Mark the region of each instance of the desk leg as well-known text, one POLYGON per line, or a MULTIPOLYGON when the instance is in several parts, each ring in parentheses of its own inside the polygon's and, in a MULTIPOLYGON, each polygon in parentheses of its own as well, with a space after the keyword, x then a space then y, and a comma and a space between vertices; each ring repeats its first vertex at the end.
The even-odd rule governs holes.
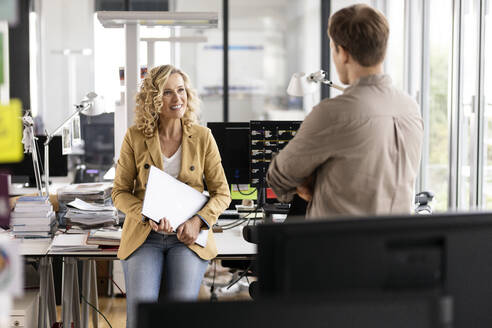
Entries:
MULTIPOLYGON (((83 273, 82 292, 85 299, 89 302, 96 308, 98 308, 97 288, 97 284, 96 265, 95 260, 84 260, 83 263, 83 273)), ((82 328, 88 328, 89 320, 89 306, 85 301, 82 305, 82 328)), ((98 328, 98 314, 95 309, 91 308, 91 312, 93 325, 93 328, 98 328)))
POLYGON ((48 281, 47 285, 48 297, 48 301, 47 303, 48 307, 49 323, 49 327, 52 327, 54 323, 55 323, 57 319, 56 306, 56 300, 54 284, 54 280, 52 262, 52 258, 48 258, 49 264, 47 270, 48 268, 48 273, 47 277, 48 281))
POLYGON ((52 326, 56 321, 56 306, 54 285, 52 265, 52 259, 48 257, 44 257, 40 259, 40 265, 39 269, 40 273, 40 295, 39 318, 38 327, 46 328, 46 322, 48 319, 48 327, 52 327, 52 326))
POLYGON ((47 287, 46 289, 47 281, 47 276, 48 274, 47 269, 48 263, 47 257, 40 258, 39 274, 40 272, 40 294, 39 315, 38 328, 46 328, 47 298, 47 287))
POLYGON ((73 264, 73 272, 74 272, 72 288, 73 288, 72 312, 73 314, 74 328, 81 328, 80 305, 79 285, 78 278, 77 263, 75 259, 73 259, 74 263, 73 264))
MULTIPOLYGON (((90 301, 90 289, 89 291, 90 285, 91 276, 90 273, 90 262, 92 261, 86 260, 83 261, 82 276, 82 296, 86 299, 84 300, 90 301)), ((82 307, 82 327, 84 328, 88 328, 88 304, 84 301, 83 300, 82 307)))
POLYGON ((62 307, 62 311, 63 327, 71 327, 71 321, 73 317, 74 327, 77 328, 81 327, 80 318, 80 299, 78 287, 78 282, 77 263, 75 258, 68 257, 64 257, 63 264, 63 281, 62 300, 63 302, 62 307))
MULTIPOLYGON (((93 304, 95 308, 99 309, 98 302, 97 277, 96 264, 95 260, 91 260, 90 262, 91 276, 90 283, 91 281, 90 292, 90 300, 91 304, 93 304)), ((96 310, 92 308, 92 316, 93 328, 98 328, 98 314, 96 310)))
POLYGON ((64 327, 71 327, 71 314, 72 304, 73 294, 72 296, 73 288, 73 277, 74 273, 72 272, 73 267, 72 263, 74 260, 73 258, 63 257, 63 269, 62 278, 63 284, 62 291, 62 318, 64 327))

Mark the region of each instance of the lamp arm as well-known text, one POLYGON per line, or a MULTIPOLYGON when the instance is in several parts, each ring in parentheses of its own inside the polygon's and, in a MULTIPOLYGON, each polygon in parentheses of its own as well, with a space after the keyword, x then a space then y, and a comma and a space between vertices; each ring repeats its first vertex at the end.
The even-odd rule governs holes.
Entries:
POLYGON ((80 114, 83 111, 89 108, 90 108, 91 104, 85 103, 83 104, 75 105, 75 111, 66 119, 55 129, 50 133, 45 129, 45 131, 47 138, 45 142, 45 145, 49 143, 54 135, 58 133, 63 127, 66 123, 73 119, 76 115, 80 114))
POLYGON ((66 123, 73 119, 77 115, 86 109, 90 108, 91 104, 82 102, 84 103, 78 104, 80 105, 75 105, 75 110, 68 118, 64 120, 62 124, 60 125, 50 133, 45 128, 46 140, 44 143, 44 171, 45 191, 45 195, 49 197, 49 145, 54 135, 60 131, 66 123))
POLYGON ((343 91, 346 89, 344 88, 343 87, 333 83, 332 81, 328 80, 322 80, 324 81, 320 81, 324 84, 328 85, 330 87, 334 88, 338 90, 343 91))
POLYGON ((336 84, 326 78, 326 72, 322 70, 319 70, 319 71, 312 73, 308 76, 308 80, 309 80, 322 83, 328 85, 328 86, 336 89, 342 91, 344 91, 345 88, 336 84))

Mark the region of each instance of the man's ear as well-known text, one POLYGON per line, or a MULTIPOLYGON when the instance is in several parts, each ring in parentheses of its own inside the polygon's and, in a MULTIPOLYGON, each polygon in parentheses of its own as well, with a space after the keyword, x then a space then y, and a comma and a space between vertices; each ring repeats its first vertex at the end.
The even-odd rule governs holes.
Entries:
POLYGON ((341 60, 342 58, 342 63, 346 64, 347 63, 348 63, 350 55, 349 53, 343 46, 337 45, 337 50, 340 55, 341 60))

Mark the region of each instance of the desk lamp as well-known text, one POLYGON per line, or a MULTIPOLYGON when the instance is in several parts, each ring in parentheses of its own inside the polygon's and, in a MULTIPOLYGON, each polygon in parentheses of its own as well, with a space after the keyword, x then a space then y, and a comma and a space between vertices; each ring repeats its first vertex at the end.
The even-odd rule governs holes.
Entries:
POLYGON ((335 84, 331 81, 326 78, 326 72, 322 70, 318 71, 307 75, 303 72, 295 73, 293 74, 287 89, 287 93, 292 96, 302 97, 308 94, 313 94, 316 90, 316 82, 326 84, 331 87, 342 91, 345 89, 340 86, 335 84))
MULTIPOLYGON (((82 112, 87 115, 92 116, 98 115, 103 113, 104 109, 101 102, 94 100, 99 96, 94 92, 89 92, 85 97, 80 103, 75 105, 75 111, 60 125, 56 129, 50 133, 45 129, 46 139, 44 146, 44 168, 45 190, 46 195, 49 196, 49 144, 55 134, 59 132, 63 127, 67 123, 82 112)), ((100 101, 101 97, 98 98, 100 101)))

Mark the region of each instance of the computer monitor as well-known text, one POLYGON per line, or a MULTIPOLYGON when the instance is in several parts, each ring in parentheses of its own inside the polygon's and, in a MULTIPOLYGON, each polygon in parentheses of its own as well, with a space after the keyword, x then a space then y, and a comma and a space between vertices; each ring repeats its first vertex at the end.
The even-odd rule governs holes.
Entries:
POLYGON ((219 149, 222 160, 222 164, 229 184, 250 184, 249 165, 249 122, 209 122, 206 127, 210 128, 219 149))
POLYGON ((114 153, 114 113, 104 113, 104 114, 93 116, 80 115, 81 131, 81 135, 84 142, 84 164, 89 168, 94 168, 106 171, 113 165, 114 153))
POLYGON ((456 213, 425 216, 399 216, 350 219, 346 218, 307 222, 263 225, 258 227, 258 267, 259 289, 261 297, 292 297, 296 295, 316 295, 321 296, 358 294, 373 295, 411 291, 423 293, 435 292, 452 297, 454 305, 454 327, 492 327, 492 314, 489 303, 492 297, 492 213, 456 213))
MULTIPOLYGON (((15 163, 0 164, 0 171, 6 172, 12 175, 12 182, 23 183, 28 183, 31 187, 36 185, 32 158, 32 154, 28 153, 24 154, 24 158, 21 162, 15 163)), ((50 158, 49 163, 50 171, 49 173, 50 177, 55 176, 67 176, 68 172, 68 160, 67 155, 62 155, 62 137, 57 135, 52 138, 52 139, 49 145, 49 156, 50 158)), ((39 135, 37 141, 37 147, 39 151, 39 161, 41 174, 43 173, 44 157, 44 143, 47 137, 39 135)))
POLYGON ((345 297, 310 299, 293 298, 288 300, 247 301, 169 303, 143 303, 138 306, 138 328, 161 327, 164 320, 168 326, 176 328, 203 327, 226 328, 232 327, 239 328, 265 328, 280 327, 284 328, 315 327, 345 328, 352 327, 379 328, 439 328, 449 328, 452 321, 452 312, 449 316, 449 302, 445 299, 431 296, 413 295, 400 296, 370 297, 345 297))

